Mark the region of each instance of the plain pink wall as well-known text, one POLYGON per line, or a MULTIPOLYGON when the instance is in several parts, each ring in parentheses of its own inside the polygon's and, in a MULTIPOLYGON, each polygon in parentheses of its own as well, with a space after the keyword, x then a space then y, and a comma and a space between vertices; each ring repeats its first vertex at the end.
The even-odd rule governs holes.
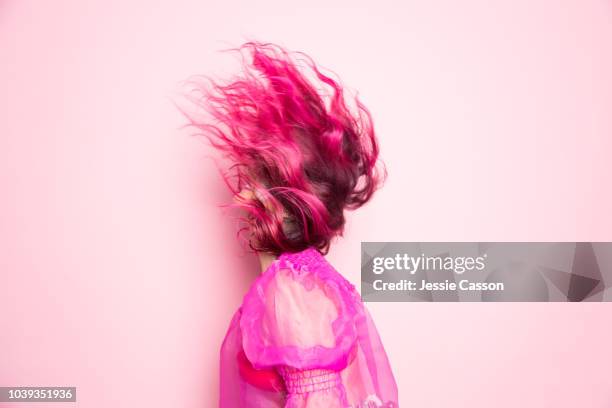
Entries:
MULTIPOLYGON (((184 122, 170 101, 179 81, 195 73, 222 75, 237 68, 233 57, 216 51, 250 38, 276 42, 308 53, 358 91, 374 115, 389 173, 388 183, 371 204, 350 216, 345 238, 337 242, 328 258, 352 281, 358 285, 360 241, 612 240, 610 175, 612 170, 612 3, 603 0, 545 1, 300 1, 5 1, 0 7, 0 385, 77 385, 79 407, 215 407, 218 383, 218 350, 231 316, 257 271, 255 260, 235 244, 233 223, 217 207, 229 198, 204 145, 178 128, 184 122)), ((396 372, 403 407, 612 407, 612 304, 395 304, 369 304, 396 372)))

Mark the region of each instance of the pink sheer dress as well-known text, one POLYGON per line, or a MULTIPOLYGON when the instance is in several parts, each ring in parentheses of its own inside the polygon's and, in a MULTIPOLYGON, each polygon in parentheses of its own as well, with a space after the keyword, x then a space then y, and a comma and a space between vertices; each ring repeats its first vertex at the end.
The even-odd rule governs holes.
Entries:
POLYGON ((220 408, 255 408, 297 407, 348 408, 398 407, 397 387, 384 349, 374 324, 354 287, 336 271, 316 249, 310 248, 300 252, 282 254, 254 283, 244 298, 243 304, 233 317, 221 349, 220 408))

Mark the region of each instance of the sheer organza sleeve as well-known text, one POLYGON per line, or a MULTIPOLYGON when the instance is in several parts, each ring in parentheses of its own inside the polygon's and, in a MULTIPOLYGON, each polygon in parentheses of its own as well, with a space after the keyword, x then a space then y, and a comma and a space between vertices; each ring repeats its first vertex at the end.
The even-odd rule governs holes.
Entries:
POLYGON ((278 261, 258 279, 244 299, 240 324, 243 336, 242 344, 246 357, 256 369, 276 369, 283 379, 287 393, 286 407, 347 407, 346 392, 340 373, 354 357, 356 341, 355 315, 358 311, 350 284, 336 274, 329 273, 325 268, 319 269, 305 266, 297 267, 288 261, 278 261))

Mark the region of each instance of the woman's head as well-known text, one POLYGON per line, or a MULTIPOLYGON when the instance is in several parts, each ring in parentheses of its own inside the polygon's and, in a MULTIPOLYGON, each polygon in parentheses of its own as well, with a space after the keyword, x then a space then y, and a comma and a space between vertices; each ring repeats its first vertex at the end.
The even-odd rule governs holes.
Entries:
POLYGON ((379 150, 370 114, 356 97, 353 106, 349 107, 342 87, 339 82, 321 73, 311 59, 302 53, 289 53, 277 45, 249 42, 237 49, 246 57, 242 74, 224 83, 213 81, 203 89, 205 97, 199 100, 212 119, 199 122, 188 116, 194 126, 233 163, 225 179, 234 196, 235 205, 245 210, 249 242, 252 249, 271 253, 294 252, 313 246, 326 253, 333 237, 342 233, 345 222, 344 210, 358 208, 369 200, 382 181, 385 172, 378 167, 379 150))

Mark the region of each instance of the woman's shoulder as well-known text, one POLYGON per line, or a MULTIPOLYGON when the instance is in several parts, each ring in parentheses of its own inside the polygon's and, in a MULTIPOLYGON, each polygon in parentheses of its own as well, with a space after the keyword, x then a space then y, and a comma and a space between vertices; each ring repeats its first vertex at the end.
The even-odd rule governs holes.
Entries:
POLYGON ((283 254, 268 267, 258 278, 245 296, 242 306, 241 328, 244 335, 244 346, 247 354, 252 361, 271 363, 291 362, 293 364, 335 366, 342 363, 355 339, 355 319, 362 315, 363 311, 361 301, 355 287, 347 280, 314 248, 297 253, 283 254), (279 359, 281 355, 288 360, 279 359))

